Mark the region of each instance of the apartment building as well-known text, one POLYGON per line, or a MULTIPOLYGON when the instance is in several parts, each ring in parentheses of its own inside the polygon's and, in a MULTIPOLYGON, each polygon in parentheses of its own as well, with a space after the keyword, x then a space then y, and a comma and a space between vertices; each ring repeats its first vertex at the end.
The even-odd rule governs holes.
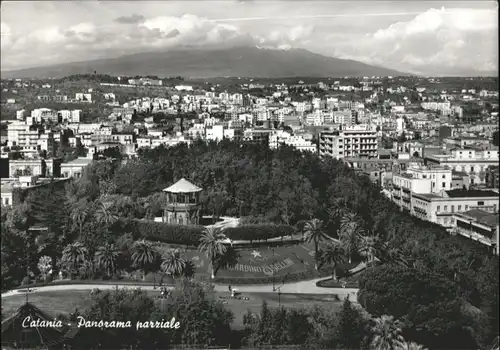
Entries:
POLYGON ((44 121, 49 122, 58 123, 59 121, 59 117, 57 112, 46 108, 41 108, 39 109, 35 109, 31 112, 31 116, 36 123, 41 123, 43 119, 44 121))
POLYGON ((80 123, 81 119, 82 111, 80 110, 60 110, 58 113, 59 118, 62 122, 79 123, 80 123))
POLYGON ((16 119, 20 121, 24 120, 25 118, 25 111, 23 108, 22 110, 16 111, 16 119))
MULTIPOLYGON (((414 193, 438 193, 451 190, 452 182, 452 170, 444 167, 436 167, 414 166, 415 167, 410 167, 404 172, 393 175, 393 191, 399 198, 406 198, 405 193, 409 194, 414 193)), ((406 197, 409 199, 410 196, 406 197)))
POLYGON ((319 153, 322 157, 326 156, 338 159, 349 157, 377 157, 378 142, 377 141, 377 132, 366 126, 359 126, 339 131, 329 131, 321 132, 319 136, 319 153))
POLYGON ((295 148, 300 151, 317 152, 317 148, 315 144, 308 140, 305 140, 302 136, 296 135, 291 135, 289 132, 281 131, 274 132, 270 135, 269 142, 269 148, 277 148, 282 145, 287 145, 295 148))
POLYGON ((355 111, 349 110, 345 110, 341 111, 337 111, 333 112, 333 121, 335 124, 348 125, 348 126, 353 125, 356 123, 356 115, 355 111))
POLYGON ((231 128, 225 125, 221 124, 211 126, 207 126, 205 130, 205 139, 207 140, 220 141, 224 139, 224 138, 232 140, 241 140, 243 137, 243 132, 241 128, 231 128))
POLYGON ((61 163, 60 167, 61 169, 61 173, 62 177, 68 178, 72 177, 76 178, 80 178, 83 174, 83 170, 92 162, 92 157, 80 157, 72 161, 65 163, 61 163))
POLYGON ((60 166, 62 162, 61 158, 47 159, 42 159, 41 158, 37 159, 9 160, 8 163, 9 173, 9 177, 14 177, 22 173, 29 173, 34 176, 47 177, 60 177, 61 173, 61 168, 60 166))
POLYGON ((436 164, 450 167, 454 171, 464 172, 470 176, 471 180, 471 184, 484 184, 486 179, 486 169, 490 166, 497 166, 499 161, 499 155, 498 150, 459 149, 453 149, 450 154, 437 154, 430 156, 426 156, 424 160, 427 164, 436 164))
MULTIPOLYGON (((402 209, 408 211, 413 215, 420 218, 440 225, 449 228, 453 228, 453 220, 452 215, 474 209, 480 209, 492 213, 498 213, 499 201, 498 193, 490 190, 481 191, 479 190, 452 190, 439 193, 441 194, 427 193, 408 193, 404 198, 399 198, 402 209)), ((397 203, 398 198, 393 196, 394 201, 397 203)))
POLYGON ((273 130, 269 129, 245 129, 243 135, 243 140, 247 142, 258 143, 263 144, 268 146, 269 144, 270 136, 273 130))

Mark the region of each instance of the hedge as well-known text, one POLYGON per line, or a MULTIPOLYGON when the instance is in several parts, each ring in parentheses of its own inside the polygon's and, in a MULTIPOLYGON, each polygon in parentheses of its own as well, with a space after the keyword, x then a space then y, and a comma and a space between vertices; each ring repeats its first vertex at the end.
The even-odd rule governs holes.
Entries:
MULTIPOLYGON (((282 284, 284 276, 281 275, 274 278, 274 280, 272 276, 266 277, 251 277, 247 278, 243 277, 218 277, 217 274, 213 282, 217 284, 230 284, 233 286, 243 285, 266 284, 273 284, 273 282, 278 286, 282 284)), ((326 277, 331 275, 331 271, 303 271, 301 272, 288 274, 285 281, 285 284, 302 281, 307 281, 315 278, 319 278, 326 277)), ((209 276, 197 276, 194 278, 201 280, 210 281, 209 276)))
MULTIPOLYGON (((196 246, 199 244, 199 239, 203 232, 204 227, 199 225, 178 225, 146 220, 120 218, 113 226, 112 231, 122 234, 130 231, 135 239, 145 239, 165 243, 196 246)), ((256 241, 293 235, 296 232, 294 226, 270 224, 257 224, 255 225, 247 225, 224 229, 224 233, 229 239, 234 240, 256 241)))
POLYGON ((328 279, 317 281, 316 286, 324 288, 359 288, 359 281, 346 281, 346 285, 342 287, 342 283, 333 280, 333 278, 328 278, 328 279))
POLYGON ((152 221, 133 219, 119 219, 112 230, 121 234, 130 231, 135 239, 144 239, 166 243, 189 245, 199 245, 199 239, 204 229, 204 226, 188 225, 178 225, 152 221))
POLYGON ((254 225, 250 225, 240 226, 232 228, 228 228, 224 229, 224 233, 229 239, 234 240, 245 240, 250 241, 259 240, 263 240, 280 237, 293 235, 295 233, 295 229, 293 226, 272 224, 256 224, 254 225))

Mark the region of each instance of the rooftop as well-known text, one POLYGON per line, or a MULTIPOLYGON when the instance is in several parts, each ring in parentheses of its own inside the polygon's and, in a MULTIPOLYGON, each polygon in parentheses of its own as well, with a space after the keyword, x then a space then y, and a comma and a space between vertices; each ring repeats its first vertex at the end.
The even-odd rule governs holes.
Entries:
POLYGON ((477 209, 473 209, 457 215, 468 219, 472 219, 481 224, 491 227, 495 227, 498 225, 499 221, 499 213, 491 213, 483 210, 477 209))
POLYGON ((164 192, 179 193, 189 193, 202 191, 202 189, 193 184, 187 180, 183 178, 177 182, 173 185, 163 190, 164 192))
POLYGON ((449 191, 446 192, 448 196, 448 197, 452 198, 467 197, 498 197, 499 193, 489 190, 476 190, 472 189, 468 190, 460 189, 457 189, 449 191))
POLYGON ((92 159, 90 158, 80 157, 76 159, 65 163, 62 163, 62 165, 87 165, 92 162, 92 159))

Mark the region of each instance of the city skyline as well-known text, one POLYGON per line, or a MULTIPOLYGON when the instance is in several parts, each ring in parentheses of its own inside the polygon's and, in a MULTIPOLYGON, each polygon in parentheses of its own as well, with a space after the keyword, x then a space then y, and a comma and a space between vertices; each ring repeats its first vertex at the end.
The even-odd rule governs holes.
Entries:
POLYGON ((110 58, 132 53, 170 49, 185 45, 209 47, 255 46, 279 49, 300 48, 328 56, 347 59, 421 75, 459 75, 463 71, 475 71, 479 75, 498 70, 498 4, 491 1, 445 2, 403 2, 399 1, 369 2, 315 1, 180 1, 148 2, 4 2, 1 9, 2 53, 2 70, 8 70, 103 58, 110 58))

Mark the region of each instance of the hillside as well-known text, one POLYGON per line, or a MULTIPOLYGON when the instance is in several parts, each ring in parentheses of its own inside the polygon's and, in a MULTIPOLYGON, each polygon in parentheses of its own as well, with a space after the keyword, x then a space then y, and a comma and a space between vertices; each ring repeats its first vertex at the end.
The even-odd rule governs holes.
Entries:
POLYGON ((261 49, 256 47, 240 47, 230 49, 208 50, 194 49, 134 54, 111 59, 102 59, 9 71, 2 71, 2 78, 58 78, 74 74, 87 74, 96 71, 100 74, 121 75, 133 76, 138 75, 151 75, 163 77, 172 76, 197 77, 222 77, 226 76, 265 77, 271 78, 308 76, 313 77, 338 77, 351 76, 355 77, 370 76, 393 76, 410 75, 389 69, 369 65, 355 61, 323 56, 302 49, 280 50, 261 49))

